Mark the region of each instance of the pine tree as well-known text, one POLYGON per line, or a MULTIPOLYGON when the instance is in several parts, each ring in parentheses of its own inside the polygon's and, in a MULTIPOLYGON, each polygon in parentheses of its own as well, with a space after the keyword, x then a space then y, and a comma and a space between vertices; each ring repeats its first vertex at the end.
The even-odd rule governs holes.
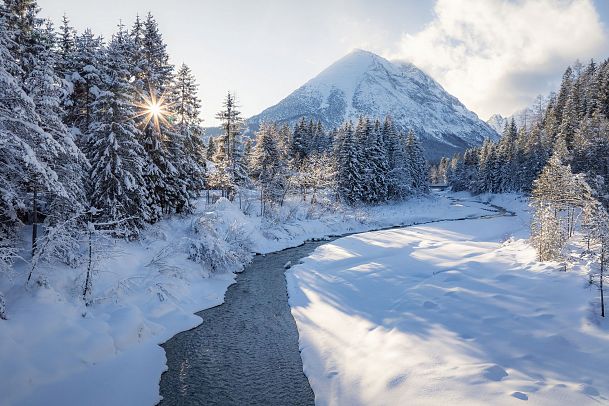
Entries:
POLYGON ((176 144, 180 148, 175 148, 173 158, 178 165, 178 169, 180 173, 180 178, 185 179, 188 193, 191 198, 199 196, 205 187, 205 151, 202 139, 203 133, 200 116, 201 102, 197 95, 198 86, 192 73, 186 64, 182 64, 174 79, 171 101, 174 121, 174 132, 177 136, 176 144))
POLYGON ((496 191, 503 192, 513 191, 515 188, 515 181, 514 176, 518 169, 515 165, 516 163, 516 152, 517 128, 513 117, 509 123, 507 123, 502 136, 497 146, 496 158, 497 162, 496 164, 499 168, 499 178, 497 181, 496 191))
POLYGON ((277 194, 273 187, 276 175, 279 175, 278 169, 279 151, 277 147, 277 131, 276 126, 268 124, 262 124, 256 135, 256 144, 253 151, 250 164, 251 166, 251 173, 259 185, 260 191, 261 216, 264 216, 266 211, 266 203, 275 201, 277 194))
POLYGON ((407 137, 406 148, 409 167, 410 179, 411 177, 413 191, 416 193, 423 194, 428 193, 427 172, 427 163, 424 156, 424 151, 419 139, 415 135, 414 131, 410 130, 407 137))
POLYGON ((232 199, 239 185, 243 185, 247 182, 248 176, 246 167, 246 163, 243 156, 243 148, 241 136, 243 121, 234 96, 229 92, 223 104, 223 109, 215 117, 222 122, 223 135, 219 139, 221 146, 216 145, 217 154, 214 160, 217 164, 218 170, 226 172, 221 177, 223 184, 220 185, 224 195, 232 199))
POLYGON ((32 70, 24 82, 25 89, 33 100, 39 119, 39 125, 42 130, 53 138, 59 147, 57 159, 50 163, 67 193, 66 197, 62 195, 49 196, 47 204, 48 209, 47 216, 48 221, 52 224, 66 219, 81 211, 86 206, 85 199, 85 175, 88 164, 82 152, 76 145, 72 135, 62 121, 63 111, 61 107, 61 99, 64 93, 63 85, 64 81, 55 73, 56 55, 53 51, 54 33, 51 25, 41 28, 35 28, 35 37, 38 42, 36 46, 37 52, 32 57, 32 70))
MULTIPOLYGON (((144 148, 147 154, 147 161, 145 165, 143 174, 149 193, 148 202, 151 222, 158 221, 163 214, 185 211, 189 209, 189 197, 185 180, 181 178, 179 169, 174 163, 174 157, 181 148, 179 137, 171 124, 165 117, 166 112, 156 115, 149 112, 140 125, 143 127, 140 143, 144 148)), ((133 46, 132 58, 134 75, 136 79, 134 83, 145 110, 147 105, 153 104, 162 105, 165 111, 173 76, 173 67, 169 62, 169 56, 157 23, 153 16, 149 13, 143 23, 137 18, 131 32, 131 38, 133 46)))
POLYGON ((384 122, 382 130, 382 135, 386 146, 388 169, 387 183, 388 181, 387 190, 388 198, 398 200, 402 200, 412 193, 412 182, 408 165, 408 159, 406 147, 406 137, 402 134, 398 134, 390 117, 387 117, 384 122))
POLYGON ((91 105, 94 102, 101 84, 101 75, 99 68, 102 64, 100 58, 102 54, 102 43, 101 38, 97 37, 88 29, 80 35, 76 37, 75 46, 74 58, 72 62, 74 71, 71 74, 70 79, 73 90, 70 96, 70 101, 65 105, 66 111, 64 122, 70 126, 73 132, 77 134, 77 142, 81 145, 85 145, 88 140, 87 132, 91 121, 91 105))
POLYGON ((564 73, 562 79, 561 85, 556 101, 554 108, 554 114, 558 124, 560 124, 563 120, 563 112, 572 91, 573 81, 574 81, 572 68, 568 67, 564 73))
POLYGON ((294 160, 297 165, 309 154, 310 148, 310 137, 307 122, 303 116, 296 124, 294 128, 291 143, 291 156, 294 160))
POLYGON ((575 228, 575 211, 585 206, 586 202, 591 200, 592 192, 582 176, 573 174, 569 165, 564 165, 562 161, 565 147, 564 145, 557 148, 538 178, 534 183, 531 199, 531 204, 534 209, 532 224, 532 239, 538 250, 540 260, 552 260, 559 259, 566 241, 573 235, 575 228))
POLYGON ((209 161, 213 161, 213 159, 215 152, 215 145, 214 138, 210 136, 206 150, 206 160, 209 161))
POLYGON ((379 121, 376 121, 373 125, 368 118, 361 118, 355 132, 357 139, 364 150, 363 155, 365 169, 363 189, 365 190, 364 195, 364 201, 371 203, 380 203, 387 200, 387 194, 388 186, 387 177, 389 170, 389 165, 387 159, 387 153, 379 121))
POLYGON ((144 91, 155 93, 157 98, 161 98, 170 88, 173 76, 173 67, 169 62, 169 58, 163 38, 158 28, 158 25, 151 13, 148 13, 143 25, 141 37, 135 40, 136 47, 140 45, 139 51, 140 55, 143 59, 142 74, 144 82, 144 91))
POLYGON ((22 80, 30 74, 34 66, 37 52, 38 52, 39 42, 36 36, 36 30, 42 27, 43 21, 38 15, 40 9, 35 0, 4 0, 0 7, 0 18, 4 19, 6 28, 12 33, 12 40, 5 45, 13 56, 20 69, 20 76, 22 80))
POLYGON ((56 47, 57 51, 56 65, 55 69, 58 75, 63 79, 70 80, 71 76, 74 71, 74 61, 76 48, 75 45, 76 33, 74 29, 70 24, 68 17, 64 14, 62 18, 62 24, 59 30, 59 36, 56 47))
POLYGON ((31 216, 30 221, 33 225, 32 242, 32 255, 36 249, 37 229, 37 214, 40 208, 39 194, 46 193, 48 199, 69 197, 66 186, 54 168, 54 163, 66 153, 63 145, 39 125, 43 121, 36 110, 35 101, 24 92, 25 84, 22 79, 29 77, 24 72, 11 51, 20 49, 14 42, 24 36, 17 33, 18 26, 9 27, 6 22, 8 17, 3 9, 0 18, 0 99, 0 158, 2 170, 0 174, 0 193, 2 206, 0 210, 0 238, 1 262, 6 262, 6 258, 10 258, 15 246, 10 242, 14 236, 15 228, 23 219, 19 214, 24 211, 29 212, 31 216))
POLYGON ((339 141, 336 146, 337 176, 336 182, 337 192, 339 199, 348 204, 353 204, 362 201, 364 191, 362 187, 363 171, 362 161, 363 155, 353 131, 352 123, 349 122, 342 127, 339 132, 339 141))
POLYGON ((129 36, 123 28, 119 26, 119 30, 113 37, 108 47, 102 74, 102 88, 92 106, 92 120, 89 131, 91 135, 86 150, 91 162, 90 181, 91 186, 90 203, 99 213, 96 220, 110 225, 116 235, 134 238, 138 236, 143 223, 149 219, 147 200, 147 191, 143 175, 146 158, 145 150, 139 143, 140 132, 133 118, 136 114, 133 98, 136 90, 130 80, 132 76, 129 63, 130 50, 132 46, 129 36))

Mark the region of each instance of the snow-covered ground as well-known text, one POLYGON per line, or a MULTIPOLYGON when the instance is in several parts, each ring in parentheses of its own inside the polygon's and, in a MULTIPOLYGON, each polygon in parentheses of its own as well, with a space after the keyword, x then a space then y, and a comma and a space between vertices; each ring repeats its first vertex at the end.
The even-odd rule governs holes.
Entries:
MULTIPOLYGON (((141 240, 136 242, 115 241, 98 252, 93 288, 93 305, 86 307, 80 297, 84 279, 83 265, 75 269, 57 264, 47 264, 35 273, 34 279, 43 281, 43 286, 24 287, 28 269, 26 264, 18 264, 10 276, 0 274, 0 288, 7 301, 8 321, 0 320, 0 405, 34 405, 63 404, 112 405, 155 404, 159 399, 158 388, 160 375, 165 368, 165 353, 158 345, 177 333, 196 326, 201 319, 192 313, 222 303, 227 287, 235 280, 232 272, 210 274, 209 267, 188 260, 193 242, 217 243, 218 250, 230 249, 236 233, 245 248, 253 252, 266 253, 297 245, 310 238, 376 229, 395 225, 425 222, 440 218, 457 218, 484 213, 484 208, 478 203, 456 204, 446 197, 436 196, 381 207, 356 209, 315 207, 295 201, 290 202, 271 220, 262 221, 255 214, 245 215, 236 205, 224 200, 208 207, 201 201, 194 216, 170 218, 146 230, 141 240), (215 226, 214 233, 194 234, 193 227, 201 216, 215 226)), ((251 256, 236 256, 239 262, 230 270, 239 271, 251 256)), ((248 207, 247 213, 257 213, 256 207, 248 207)))
POLYGON ((537 263, 534 250, 527 244, 528 218, 525 204, 514 196, 483 197, 516 212, 518 216, 439 223, 349 236, 320 247, 299 265, 287 272, 289 299, 299 332, 304 369, 314 391, 317 405, 504 405, 517 404, 560 405, 609 404, 609 325, 595 316, 597 291, 588 287, 586 278, 579 272, 561 272, 558 264, 537 263))

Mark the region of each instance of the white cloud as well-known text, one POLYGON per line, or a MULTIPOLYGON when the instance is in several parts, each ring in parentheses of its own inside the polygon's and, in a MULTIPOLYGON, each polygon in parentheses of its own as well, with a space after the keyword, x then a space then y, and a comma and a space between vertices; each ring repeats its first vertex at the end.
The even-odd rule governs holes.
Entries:
POLYGON ((552 90, 564 69, 577 58, 584 60, 600 55, 606 49, 607 41, 603 26, 591 0, 438 0, 434 8, 435 17, 423 30, 413 35, 405 34, 400 41, 399 50, 391 57, 407 59, 428 72, 448 90, 484 119, 494 113, 511 114, 516 110, 529 104, 537 94, 544 94, 552 90))

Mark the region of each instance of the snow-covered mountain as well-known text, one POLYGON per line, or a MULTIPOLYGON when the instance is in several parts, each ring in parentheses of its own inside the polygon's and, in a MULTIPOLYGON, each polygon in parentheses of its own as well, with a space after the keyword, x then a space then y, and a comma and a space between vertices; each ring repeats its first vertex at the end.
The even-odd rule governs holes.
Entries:
POLYGON ((536 98, 532 104, 516 112, 510 116, 504 117, 500 114, 494 114, 485 122, 500 135, 502 134, 505 126, 508 123, 513 119, 515 120, 515 125, 519 128, 530 126, 540 120, 550 100, 550 96, 540 96, 542 95, 536 97, 536 98))
POLYGON ((436 81, 412 64, 405 62, 391 62, 373 53, 361 50, 355 50, 339 60, 274 106, 270 107, 246 121, 250 132, 256 130, 261 122, 270 121, 293 124, 302 117, 320 120, 326 128, 336 128, 347 120, 356 120, 361 115, 382 119, 389 114, 402 131, 413 129, 423 142, 429 158, 434 159, 460 151, 467 147, 481 144, 486 137, 497 138, 497 133, 468 109, 456 98, 445 91, 436 81))
POLYGON ((487 124, 499 134, 497 135, 501 135, 507 122, 508 122, 509 118, 504 117, 500 114, 493 114, 486 122, 487 124))

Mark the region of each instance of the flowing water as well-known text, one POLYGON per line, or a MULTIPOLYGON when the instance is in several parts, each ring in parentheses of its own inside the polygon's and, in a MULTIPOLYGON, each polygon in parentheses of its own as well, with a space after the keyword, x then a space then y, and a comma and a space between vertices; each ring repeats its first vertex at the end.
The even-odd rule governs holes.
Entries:
POLYGON ((167 355, 169 371, 162 375, 160 388, 163 399, 160 405, 314 405, 314 395, 304 374, 298 344, 298 332, 288 304, 284 264, 290 261, 294 264, 311 253, 315 248, 328 241, 315 241, 293 248, 263 256, 259 254, 236 279, 236 283, 229 287, 225 297, 226 303, 197 313, 203 320, 202 324, 191 330, 178 334, 163 345, 167 355))

